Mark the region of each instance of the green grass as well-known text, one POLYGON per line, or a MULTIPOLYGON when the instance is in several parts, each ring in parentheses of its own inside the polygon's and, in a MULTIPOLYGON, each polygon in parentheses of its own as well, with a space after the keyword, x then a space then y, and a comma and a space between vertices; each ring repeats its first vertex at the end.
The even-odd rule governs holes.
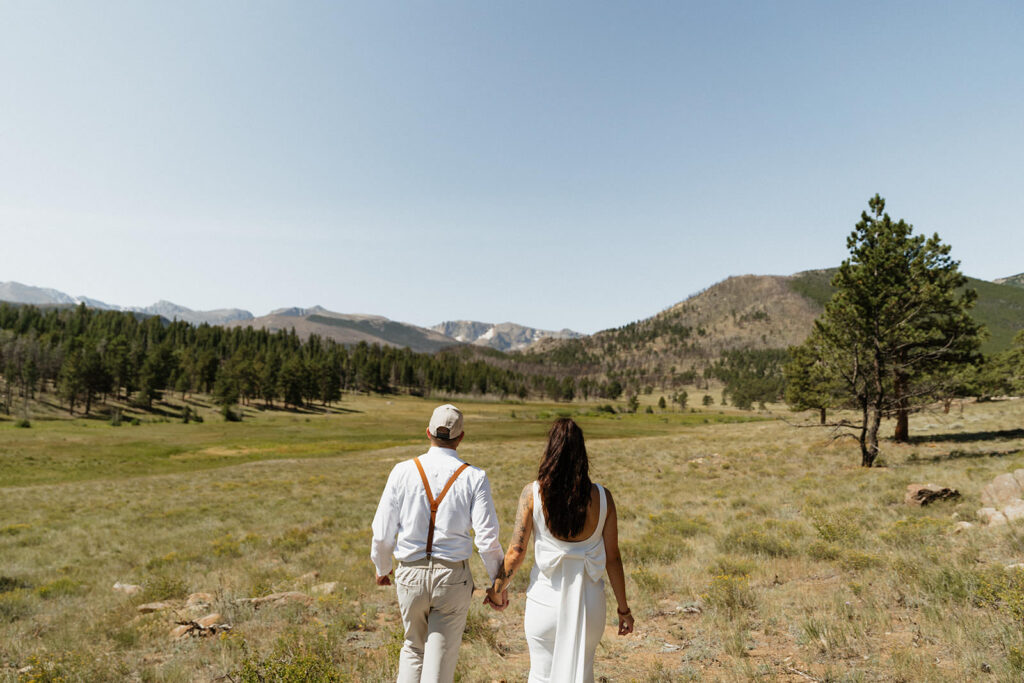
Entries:
MULTIPOLYGON (((882 442, 887 469, 862 470, 856 443, 770 419, 732 421, 748 416, 713 412, 597 416, 587 404, 459 402, 467 413, 464 458, 488 470, 506 544, 519 492, 535 476, 547 426, 561 412, 577 413, 587 435, 592 476, 615 494, 631 606, 638 622, 636 636, 606 635, 597 653, 597 675, 614 680, 789 680, 794 669, 821 680, 1018 680, 1024 667, 1024 578, 1006 568, 1024 551, 1024 533, 1017 526, 952 533, 956 519, 972 519, 983 486, 996 475, 1024 466, 1024 438, 1008 432, 1024 421, 1024 401, 991 402, 911 418, 912 445, 882 442), (909 482, 935 482, 959 489, 963 499, 924 508, 904 506, 902 494, 909 482)), ((341 409, 322 414, 250 411, 241 424, 160 422, 114 428, 106 422, 35 419, 28 431, 0 421, 5 476, 0 482, 0 679, 28 665, 26 680, 385 680, 394 677, 401 632, 393 588, 376 587, 369 558, 369 525, 387 474, 395 462, 422 452, 424 422, 436 401, 390 397, 346 397, 341 409), (170 639, 176 620, 217 612, 232 631, 209 638, 170 639), (293 590, 304 591, 321 582, 337 582, 337 590, 300 604, 254 607, 240 599, 293 590), (192 592, 211 593, 211 605, 188 611, 183 600, 192 592), (170 599, 176 610, 139 614, 139 603, 170 599), (144 592, 131 598, 111 589, 116 581, 141 585, 144 592)), ((497 616, 475 600, 459 660, 459 680, 524 680, 530 663, 522 634, 523 602, 530 557, 511 585, 511 608, 497 616)), ((473 557, 474 575, 483 584, 483 565, 473 557)))
MULTIPOLYGON (((246 410, 247 418, 237 424, 209 414, 201 424, 162 420, 117 428, 102 420, 36 420, 31 430, 14 430, 9 422, 0 420, 6 457, 0 459, 0 483, 15 486, 202 471, 262 460, 322 458, 422 443, 425 418, 440 399, 351 396, 324 413, 246 410)), ((705 424, 744 422, 763 418, 732 413, 674 413, 604 416, 583 405, 534 403, 526 407, 492 402, 459 401, 470 422, 466 432, 474 443, 532 441, 543 438, 553 418, 562 414, 575 416, 589 438, 595 439, 672 433, 680 428, 705 424), (517 411, 514 419, 508 418, 511 410, 517 411)))

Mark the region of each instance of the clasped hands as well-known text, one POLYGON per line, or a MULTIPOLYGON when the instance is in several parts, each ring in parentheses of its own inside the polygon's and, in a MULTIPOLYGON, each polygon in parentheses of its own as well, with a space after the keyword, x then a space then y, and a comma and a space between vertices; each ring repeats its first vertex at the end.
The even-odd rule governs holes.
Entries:
POLYGON ((483 604, 489 605, 493 609, 497 611, 504 611, 509 605, 507 587, 500 592, 495 591, 492 587, 487 589, 483 604))

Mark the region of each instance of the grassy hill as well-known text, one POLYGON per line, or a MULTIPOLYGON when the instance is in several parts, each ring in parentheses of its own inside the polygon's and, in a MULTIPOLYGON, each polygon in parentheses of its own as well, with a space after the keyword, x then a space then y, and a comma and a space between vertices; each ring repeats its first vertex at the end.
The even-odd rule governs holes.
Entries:
MULTIPOLYGON (((978 299, 973 311, 974 319, 985 325, 989 333, 988 339, 983 343, 982 350, 985 354, 995 353, 1009 348, 1016 333, 1024 328, 1024 286, 1015 286, 1008 282, 1002 284, 968 277, 968 286, 978 292, 978 299)), ((790 278, 790 286, 797 292, 813 301, 822 309, 833 293, 830 281, 836 269, 828 269, 802 272, 790 278)))
POLYGON ((1024 288, 1024 272, 1019 274, 1003 278, 998 278, 994 280, 995 283, 1000 284, 1005 284, 1022 288, 1024 288))
MULTIPOLYGON (((548 340, 520 356, 523 364, 549 366, 551 371, 592 375, 609 373, 635 385, 672 386, 693 380, 693 373, 699 374, 727 350, 783 348, 803 342, 833 292, 830 281, 836 269, 820 269, 787 276, 744 275, 729 278, 649 318, 577 340, 548 340)), ((985 354, 1008 349, 1016 332, 1024 328, 1024 288, 969 278, 969 285, 979 293, 973 316, 988 328, 989 336, 981 348, 985 354)))

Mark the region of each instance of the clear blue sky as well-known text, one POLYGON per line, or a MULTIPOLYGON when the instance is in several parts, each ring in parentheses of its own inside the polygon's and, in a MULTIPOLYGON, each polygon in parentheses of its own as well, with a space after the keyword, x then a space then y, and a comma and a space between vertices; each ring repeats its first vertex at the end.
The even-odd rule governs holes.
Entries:
POLYGON ((891 213, 950 243, 966 274, 988 279, 1024 272, 1024 7, 1020 2, 364 2, 52 2, 9 0, 0 4, 0 279, 13 280, 132 306, 164 298, 197 309, 237 306, 262 314, 275 307, 320 304, 340 312, 369 312, 423 325, 460 318, 592 331, 646 317, 731 274, 782 274, 838 264, 846 254, 845 238, 875 191, 887 198, 891 213))

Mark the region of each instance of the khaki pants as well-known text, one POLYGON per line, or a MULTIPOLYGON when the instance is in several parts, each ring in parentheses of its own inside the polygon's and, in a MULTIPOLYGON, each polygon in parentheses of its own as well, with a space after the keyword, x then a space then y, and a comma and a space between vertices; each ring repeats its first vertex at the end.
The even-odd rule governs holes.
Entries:
POLYGON ((426 558, 409 563, 400 563, 395 573, 396 590, 405 631, 405 640, 400 653, 398 683, 418 683, 422 681, 447 683, 453 680, 463 633, 474 586, 468 561, 454 562, 426 558))

